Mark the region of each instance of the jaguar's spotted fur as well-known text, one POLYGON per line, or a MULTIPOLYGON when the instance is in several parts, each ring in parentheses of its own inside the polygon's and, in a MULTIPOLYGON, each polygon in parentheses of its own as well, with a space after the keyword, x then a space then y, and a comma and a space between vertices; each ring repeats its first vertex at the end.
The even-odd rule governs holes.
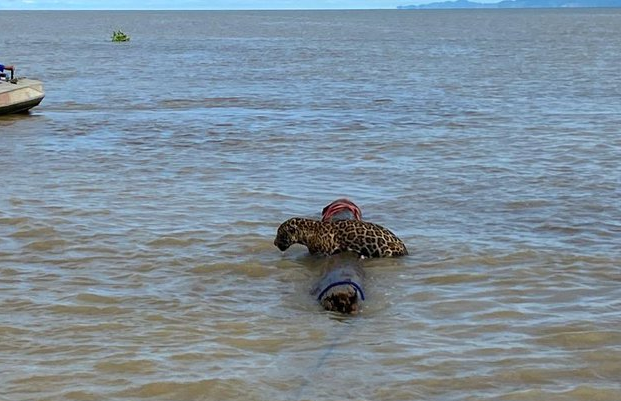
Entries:
POLYGON ((354 220, 343 220, 331 222, 326 222, 301 218, 291 218, 279 226, 274 243, 282 252, 287 249, 293 244, 298 243, 306 246, 311 254, 321 253, 329 255, 346 251, 354 252, 361 256, 368 257, 386 257, 407 255, 407 250, 403 242, 389 230, 370 222, 354 220))

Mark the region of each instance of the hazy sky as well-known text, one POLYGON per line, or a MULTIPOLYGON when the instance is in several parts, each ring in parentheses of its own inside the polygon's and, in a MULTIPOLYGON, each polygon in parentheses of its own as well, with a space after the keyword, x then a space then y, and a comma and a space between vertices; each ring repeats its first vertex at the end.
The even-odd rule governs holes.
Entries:
POLYGON ((211 10, 234 9, 367 9, 382 8, 393 9, 400 5, 416 4, 432 2, 432 0, 0 0, 0 9, 24 10, 41 9, 200 9, 211 10))

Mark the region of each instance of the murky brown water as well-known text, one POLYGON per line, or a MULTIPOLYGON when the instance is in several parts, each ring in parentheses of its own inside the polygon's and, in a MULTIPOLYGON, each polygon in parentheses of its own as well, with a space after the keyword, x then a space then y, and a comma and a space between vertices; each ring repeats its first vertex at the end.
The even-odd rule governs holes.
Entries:
POLYGON ((18 73, 44 80, 48 97, 30 116, 0 117, 0 400, 441 400, 621 400, 621 83, 621 13, 616 10, 509 10, 458 12, 186 12, 0 13, 2 62, 18 64, 18 73), (344 318, 321 311, 309 294, 323 264, 299 246, 282 254, 271 244, 277 225, 290 216, 318 216, 324 204, 346 195, 362 207, 365 219, 388 226, 407 243, 411 256, 399 259, 365 261, 367 301, 359 317, 344 318), (112 30, 121 28, 133 38, 127 45, 107 42, 112 30))

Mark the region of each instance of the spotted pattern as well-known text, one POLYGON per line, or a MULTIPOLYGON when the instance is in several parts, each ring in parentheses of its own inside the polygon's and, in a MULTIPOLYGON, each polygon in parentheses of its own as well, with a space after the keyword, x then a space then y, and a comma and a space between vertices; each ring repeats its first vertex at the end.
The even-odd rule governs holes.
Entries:
POLYGON ((404 244, 395 234, 379 225, 365 221, 351 220, 342 220, 331 222, 327 222, 301 218, 293 218, 282 223, 278 229, 274 243, 282 252, 294 244, 298 243, 306 246, 311 254, 325 254, 330 255, 347 251, 354 252, 363 257, 387 257, 408 255, 407 249, 404 244))

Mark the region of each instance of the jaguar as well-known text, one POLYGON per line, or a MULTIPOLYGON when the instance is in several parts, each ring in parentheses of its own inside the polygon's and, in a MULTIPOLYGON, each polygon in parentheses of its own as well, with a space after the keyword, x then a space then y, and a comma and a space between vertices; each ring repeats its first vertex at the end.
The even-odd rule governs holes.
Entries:
POLYGON ((391 231, 377 224, 365 221, 355 220, 322 221, 304 218, 294 217, 281 224, 278 228, 274 243, 281 251, 285 251, 292 245, 297 243, 306 246, 311 254, 322 254, 331 255, 348 251, 356 253, 361 257, 385 257, 402 256, 408 254, 405 244, 391 231))

